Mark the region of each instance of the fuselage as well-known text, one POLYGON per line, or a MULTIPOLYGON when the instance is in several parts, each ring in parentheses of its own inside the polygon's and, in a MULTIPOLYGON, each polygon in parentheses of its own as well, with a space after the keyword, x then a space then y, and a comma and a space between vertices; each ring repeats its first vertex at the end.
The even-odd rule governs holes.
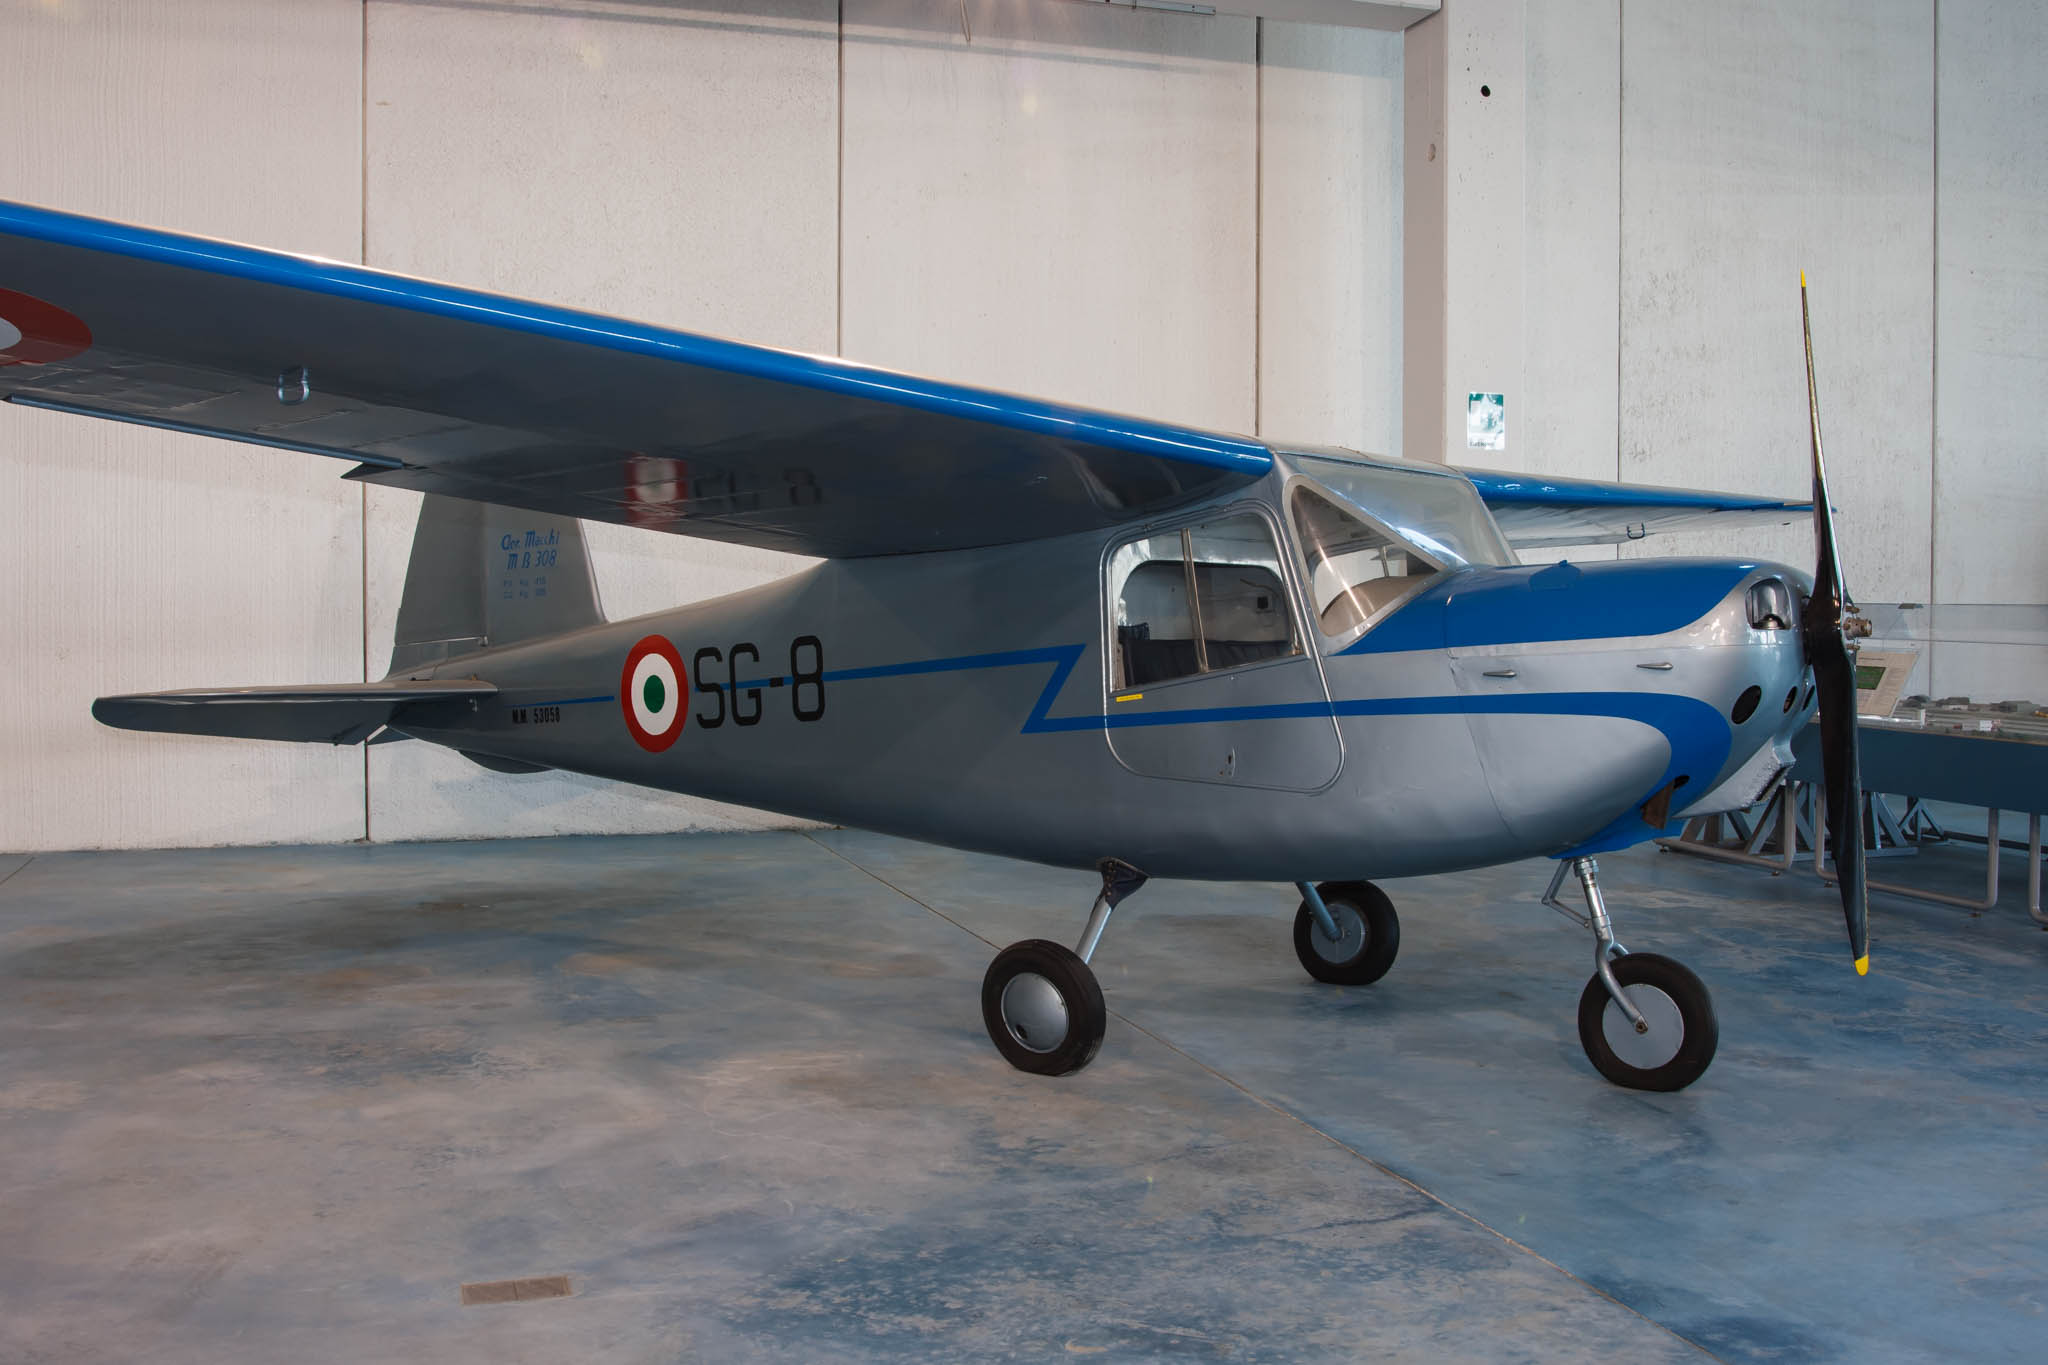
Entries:
POLYGON ((1542 855, 1600 852, 1658 835, 1684 814, 1742 805, 1782 767, 1809 704, 1795 622, 1803 577, 1785 566, 1726 560, 1631 560, 1515 565, 1467 482, 1449 475, 1301 452, 1252 489, 1139 526, 977 550, 828 561, 752 591, 446 662, 420 674, 488 679, 496 698, 410 707, 393 726, 495 763, 553 767, 945 844, 1080 868, 1116 857, 1158 876, 1295 881, 1409 876, 1542 855))

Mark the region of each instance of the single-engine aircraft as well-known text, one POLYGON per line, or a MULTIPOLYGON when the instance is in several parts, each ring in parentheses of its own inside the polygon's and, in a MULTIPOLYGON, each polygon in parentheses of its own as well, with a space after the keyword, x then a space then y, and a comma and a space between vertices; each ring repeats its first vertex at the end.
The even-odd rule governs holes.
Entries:
POLYGON ((1060 1075, 1086 1066, 1104 1037, 1106 1006, 1090 964, 1113 909, 1152 876, 1295 883, 1294 950, 1315 981, 1361 987, 1388 972, 1399 946, 1397 911, 1373 881, 1549 856, 1578 878, 1596 946, 1578 1029, 1595 1068, 1623 1087, 1677 1090, 1706 1070, 1719 1036, 1707 989, 1680 963, 1618 944, 1598 884, 1595 856, 1670 832, 1686 816, 1746 807, 1775 781, 1818 701, 1828 773, 1827 805, 1855 964, 1867 965, 1851 668, 1815 411, 1811 503, 1421 466, 1177 427, 695 335, 302 257, 0 202, 0 393, 8 402, 349 460, 349 479, 424 492, 388 677, 372 682, 176 691, 100 698, 97 719, 130 729, 342 744, 424 739, 503 773, 561 769, 1101 874, 1077 947, 1037 939, 1005 947, 986 972, 981 1006, 994 1046, 1022 1071, 1060 1075), (823 561, 770 585, 621 622, 601 614, 578 518, 816 555, 823 561), (1811 512, 1818 570, 1708 558, 1520 564, 1515 549, 1620 541, 1682 523, 1780 523, 1811 512))

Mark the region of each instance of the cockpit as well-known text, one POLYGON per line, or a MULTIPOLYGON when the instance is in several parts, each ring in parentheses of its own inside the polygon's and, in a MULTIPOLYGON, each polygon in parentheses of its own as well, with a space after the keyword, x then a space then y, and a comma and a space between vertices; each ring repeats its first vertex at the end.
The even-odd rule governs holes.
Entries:
MULTIPOLYGON (((1302 658, 1309 652, 1290 608, 1286 540, 1268 509, 1241 503, 1186 525, 1156 528, 1112 546, 1104 565, 1113 647, 1109 685, 1117 693, 1302 658)), ((1470 481, 1450 471, 1311 452, 1286 452, 1283 512, 1301 549, 1309 615, 1332 646, 1341 646, 1391 614, 1442 574, 1473 565, 1513 565, 1514 555, 1470 481)))

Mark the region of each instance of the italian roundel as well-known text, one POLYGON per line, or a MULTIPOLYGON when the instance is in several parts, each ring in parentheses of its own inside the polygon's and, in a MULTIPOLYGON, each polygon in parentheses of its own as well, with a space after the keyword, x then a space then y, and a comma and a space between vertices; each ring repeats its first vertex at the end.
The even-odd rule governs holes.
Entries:
POLYGON ((31 296, 0 288, 0 366, 19 364, 44 364, 68 359, 86 350, 93 343, 90 331, 77 316, 31 296))
POLYGON ((623 670, 620 691, 621 708, 628 729, 639 746, 651 752, 664 752, 680 737, 687 715, 687 687, 682 659, 673 645, 659 634, 643 637, 628 653, 623 670))

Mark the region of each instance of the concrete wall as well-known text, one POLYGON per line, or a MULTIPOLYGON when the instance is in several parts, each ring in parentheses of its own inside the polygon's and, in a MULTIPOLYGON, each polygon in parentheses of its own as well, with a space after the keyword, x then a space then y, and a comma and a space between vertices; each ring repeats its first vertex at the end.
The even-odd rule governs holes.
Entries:
POLYGON ((1274 439, 1326 442, 1393 456, 1402 449, 1402 138, 1402 41, 1396 36, 1318 26, 1267 22, 1263 27, 1260 80, 1258 431, 1274 439))
POLYGON ((2039 412, 2048 383, 2048 141, 2048 94, 2040 81, 2044 53, 2048 53, 2048 7, 1989 0, 1943 0, 1938 10, 1936 84, 1939 114, 1935 151, 1936 223, 1935 462, 1933 484, 1933 594, 1950 602, 2048 602, 2048 446, 2039 412))
MULTIPOLYGON (((344 840, 363 832, 364 758, 360 750, 234 743, 104 730, 86 712, 94 695, 184 685, 359 679, 363 676, 362 495, 331 462, 10 407, 0 414, 0 508, 6 513, 7 582, 0 594, 0 848, 344 840)), ((177 5, 6 2, 0 24, 0 196, 357 261, 361 250, 362 11, 356 0, 198 0, 177 5)))
MULTIPOLYGON (((1842 0, 1796 5, 1750 0, 1703 7, 1634 0, 1449 0, 1441 14, 1408 31, 1408 101, 1433 111, 1432 130, 1409 129, 1410 234, 1408 280, 1408 455, 1516 469, 1803 496, 1807 487, 1804 376, 1798 317, 1798 271, 1810 274, 1821 401, 1848 583, 1864 599, 2048 603, 2048 544, 2035 532, 2048 508, 2048 469, 2028 400, 2048 379, 2048 173, 2036 71, 2048 46, 2048 15, 2039 7, 1980 0, 1842 0), (1470 376, 1498 374, 1509 393, 1507 451, 1466 452, 1461 417, 1470 376)), ((1630 552, 1759 554, 1810 564, 1811 536, 1804 530, 1665 536, 1630 552)))
POLYGON ((965 9, 974 41, 963 41, 960 10, 919 0, 847 0, 844 76, 843 351, 881 365, 1237 431, 1253 428, 1256 336, 1255 20, 1085 6, 970 0, 965 9))
MULTIPOLYGON (((715 4, 434 0, 218 0, 174 7, 133 0, 1 0, 0 196, 231 237, 691 328, 1222 428, 1391 450, 1398 437, 1398 35, 1270 24, 1263 66, 1257 21, 1020 0, 977 0, 948 4, 821 0, 722 0, 715 4)), ((0 677, 0 849, 751 827, 771 817, 567 777, 504 778, 420 744, 341 750, 126 734, 96 727, 86 711, 95 694, 186 685, 355 679, 384 672, 416 503, 403 495, 342 484, 326 461, 9 410, 0 416, 0 489, 16 526, 17 591, 0 598, 0 629, 20 663, 0 677)), ((615 618, 729 591, 788 570, 785 557, 600 526, 590 532, 602 596, 615 618)))
POLYGON ((1531 7, 1526 19, 1526 234, 1524 403, 1510 410, 1510 449, 1502 466, 1599 480, 1617 477, 1621 229, 1621 13, 1617 0, 1557 0, 1531 7))
MULTIPOLYGON (((1787 7, 1767 0, 1733 0, 1711 8, 1625 4, 1622 20, 1620 475, 1628 480, 1801 494, 1808 488, 1809 435, 1797 287, 1801 268, 1810 276, 1819 394, 1848 585, 1871 600, 1925 599, 1931 588, 1928 533, 1933 446, 1934 8, 1924 0, 1832 0, 1787 7)), ((1678 549, 1767 555, 1805 566, 1813 561, 1811 532, 1800 526, 1773 532, 1672 537, 1678 549)))

